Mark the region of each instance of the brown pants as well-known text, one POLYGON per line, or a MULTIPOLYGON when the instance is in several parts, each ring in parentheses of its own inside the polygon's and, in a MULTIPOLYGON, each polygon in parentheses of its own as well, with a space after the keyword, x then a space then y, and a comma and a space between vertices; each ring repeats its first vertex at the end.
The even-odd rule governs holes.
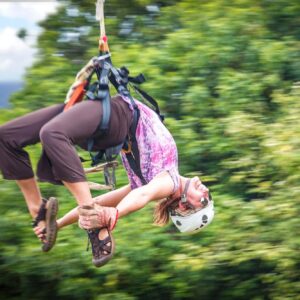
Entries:
MULTIPOLYGON (((85 101, 76 105, 67 111, 63 112, 64 105, 60 104, 38 110, 0 126, 0 169, 5 179, 17 180, 33 178, 34 176, 28 153, 22 148, 41 142, 43 150, 37 168, 37 175, 40 181, 45 181, 58 184, 62 181, 71 182, 81 182, 86 180, 83 168, 74 146, 79 145, 82 149, 87 149, 87 140, 96 132, 102 116, 102 105, 100 101, 85 101)), ((118 96, 112 98, 111 105, 111 115, 108 133, 104 136, 97 138, 93 150, 95 151, 120 144, 126 138, 132 119, 132 114, 127 104, 118 96)))

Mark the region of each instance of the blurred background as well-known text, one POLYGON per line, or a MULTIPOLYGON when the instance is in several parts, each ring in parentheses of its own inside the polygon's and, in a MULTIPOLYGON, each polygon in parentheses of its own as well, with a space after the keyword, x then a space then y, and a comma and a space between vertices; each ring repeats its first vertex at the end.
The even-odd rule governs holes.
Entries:
MULTIPOLYGON (((201 233, 194 235, 180 235, 171 224, 161 228, 152 225, 153 204, 140 211, 120 220, 114 234, 116 241, 116 253, 111 262, 99 269, 92 266, 90 252, 86 252, 87 235, 74 224, 59 232, 56 246, 47 254, 41 252, 39 242, 32 233, 31 221, 21 194, 14 182, 0 180, 0 273, 0 299, 119 299, 123 300, 148 299, 240 299, 266 300, 300 299, 300 186, 300 17, 300 2, 296 0, 203 0, 161 1, 139 0, 105 0, 106 29, 114 64, 119 67, 125 65, 133 75, 143 72, 147 80, 143 87, 158 100, 166 117, 166 125, 173 134, 179 149, 180 172, 186 176, 198 175, 210 189, 215 200, 216 214, 214 222, 201 233)), ((99 26, 95 18, 95 1, 68 0, 52 2, 0 2, 0 124, 35 109, 62 102, 78 70, 93 56, 97 55, 99 26)), ((56 196, 60 203, 60 216, 76 205, 75 201, 63 187, 41 183, 41 189, 44 197, 56 196)), ((35 167, 41 150, 38 144, 27 148, 35 167)), ((127 177, 121 166, 117 173, 118 187, 127 183, 127 177)), ((102 175, 92 175, 91 180, 103 182, 102 175)))

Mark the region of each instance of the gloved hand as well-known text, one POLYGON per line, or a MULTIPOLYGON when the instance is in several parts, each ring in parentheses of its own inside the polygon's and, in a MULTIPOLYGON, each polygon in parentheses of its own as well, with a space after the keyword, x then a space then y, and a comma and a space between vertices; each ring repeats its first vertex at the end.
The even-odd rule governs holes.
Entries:
POLYGON ((101 206, 97 204, 94 204, 94 206, 82 206, 78 208, 79 216, 79 227, 83 228, 84 229, 91 229, 107 227, 111 232, 113 230, 117 222, 118 218, 118 211, 116 208, 112 207, 107 207, 101 206))
POLYGON ((66 96, 65 103, 68 103, 73 93, 77 86, 78 86, 88 79, 91 74, 93 73, 94 69, 94 61, 95 57, 94 57, 78 72, 74 82, 71 87, 70 87, 66 96))

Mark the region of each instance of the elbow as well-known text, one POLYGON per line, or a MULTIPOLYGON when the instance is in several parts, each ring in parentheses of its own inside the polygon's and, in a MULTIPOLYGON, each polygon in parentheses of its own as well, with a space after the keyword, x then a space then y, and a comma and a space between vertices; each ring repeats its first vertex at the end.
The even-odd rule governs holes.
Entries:
POLYGON ((149 192, 143 187, 139 188, 134 191, 136 195, 134 197, 136 201, 137 202, 143 207, 148 204, 151 200, 151 196, 149 192))

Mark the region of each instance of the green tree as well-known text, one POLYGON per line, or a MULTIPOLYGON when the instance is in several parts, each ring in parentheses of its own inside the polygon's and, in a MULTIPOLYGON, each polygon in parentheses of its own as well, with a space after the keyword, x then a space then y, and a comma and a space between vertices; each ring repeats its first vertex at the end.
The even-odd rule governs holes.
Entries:
MULTIPOLYGON (((120 220, 114 233, 117 243, 117 251, 113 260, 102 269, 95 269, 90 263, 91 253, 83 253, 85 234, 74 225, 60 232, 56 247, 47 255, 40 253, 38 243, 30 232, 28 214, 14 183, 2 181, 0 188, 1 198, 0 207, 2 212, 0 243, 1 296, 6 299, 107 299, 268 299, 299 299, 300 290, 299 229, 300 195, 299 190, 300 174, 299 165, 300 135, 299 106, 300 84, 299 0, 252 1, 248 0, 174 1, 105 1, 107 31, 113 60, 116 66, 126 65, 135 74, 144 72, 148 80, 144 87, 158 99, 166 115, 166 123, 178 144, 181 174, 198 175, 209 185, 215 200, 216 218, 212 225, 198 235, 186 236, 176 233, 172 225, 162 228, 152 227, 152 206, 120 220)), ((58 11, 40 24, 43 30, 38 41, 38 54, 34 65, 27 71, 25 88, 12 98, 13 110, 0 114, 1 122, 29 111, 62 101, 76 73, 89 58, 97 54, 98 26, 94 18, 94 1, 64 1, 58 11)), ((74 201, 64 188, 41 184, 44 196, 57 196, 60 200, 60 215, 73 207, 74 201)), ((40 147, 29 147, 34 166, 38 158, 40 147)), ((120 168, 117 175, 119 186, 127 182, 125 172, 120 168)))

